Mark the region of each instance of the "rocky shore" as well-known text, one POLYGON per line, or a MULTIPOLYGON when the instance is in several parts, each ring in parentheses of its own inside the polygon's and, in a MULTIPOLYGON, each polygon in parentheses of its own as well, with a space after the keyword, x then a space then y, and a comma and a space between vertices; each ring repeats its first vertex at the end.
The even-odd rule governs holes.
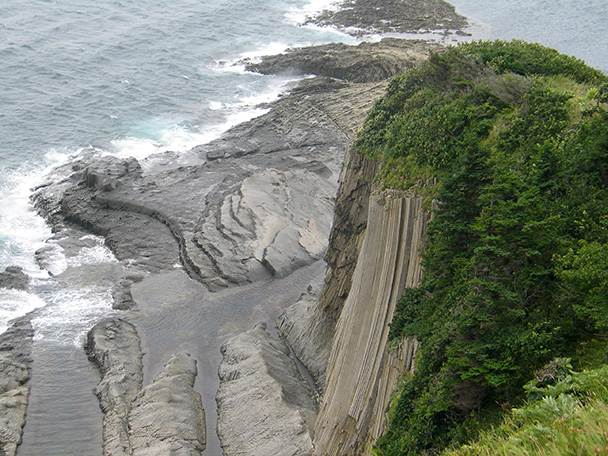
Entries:
POLYGON ((0 454, 8 456, 15 455, 18 446, 21 442, 21 435, 25 420, 30 388, 29 383, 32 367, 32 359, 31 355, 33 331, 29 316, 25 316, 14 321, 7 331, 0 335, 0 454))
MULTIPOLYGON (((391 38, 356 46, 332 45, 299 49, 263 59, 261 63, 246 62, 250 71, 271 74, 316 75, 303 80, 277 101, 266 106, 268 113, 227 131, 221 138, 181 154, 169 152, 141 160, 116 158, 98 149, 85 150, 72 162, 55 169, 33 194, 34 205, 56 234, 36 255, 41 268, 50 265, 54 244, 68 251, 77 247, 84 232, 100 235, 124 268, 114 278, 113 300, 120 317, 100 321, 87 335, 86 352, 102 376, 96 391, 103 413, 104 454, 177 455, 250 455, 254 454, 295 455, 312 454, 318 404, 314 388, 325 391, 327 363, 338 319, 349 290, 367 219, 367 204, 375 171, 372 164, 358 163, 359 158, 347 152, 368 110, 384 91, 391 77, 419 64, 437 44, 391 38), (279 330, 288 341, 278 340, 274 327, 280 314, 301 296, 300 300, 280 317, 279 330)), ((348 2, 337 12, 327 12, 311 20, 320 25, 333 24, 357 34, 458 29, 465 24, 444 2, 421 2, 428 13, 422 13, 417 2, 387 2, 348 2)), ((48 270, 62 281, 62 271, 48 270)))

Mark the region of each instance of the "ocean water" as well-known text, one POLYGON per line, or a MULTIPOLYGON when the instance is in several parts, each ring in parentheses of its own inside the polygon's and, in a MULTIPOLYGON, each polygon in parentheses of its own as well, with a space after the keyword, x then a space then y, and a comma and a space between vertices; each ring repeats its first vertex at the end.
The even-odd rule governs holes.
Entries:
POLYGON ((472 25, 471 31, 476 39, 501 39, 505 40, 520 39, 531 42, 537 42, 578 58, 608 74, 608 0, 587 0, 583 1, 563 0, 496 0, 489 1, 470 0, 453 0, 452 2, 458 12, 469 18, 472 25))
MULTIPOLYGON (((323 2, 303 0, 275 0, 262 3, 245 0, 177 0, 169 3, 162 0, 120 1, 74 0, 12 0, 0 3, 0 268, 17 264, 41 282, 45 277, 34 262, 34 252, 51 233, 27 202, 31 190, 50 167, 67 161, 85 147, 93 146, 121 156, 143 157, 164 150, 181 151, 211 140, 231 126, 263 113, 256 105, 274 99, 294 82, 288 79, 247 73, 235 61, 280 52, 288 47, 335 41, 355 42, 337 31, 297 26, 307 14, 323 6, 323 2)), ((5 330, 8 320, 44 304, 38 297, 14 292, 0 296, 0 330, 5 330)))
MULTIPOLYGON (((33 279, 29 292, 0 290, 0 331, 4 331, 11 319, 35 310, 33 322, 36 332, 35 359, 43 376, 34 377, 30 413, 20 454, 96 454, 100 447, 100 414, 95 415, 96 399, 77 398, 70 406, 54 404, 65 396, 50 391, 64 388, 61 363, 74 363, 73 369, 83 374, 78 386, 89 390, 98 378, 81 351, 84 334, 97 319, 110 314, 110 288, 121 267, 99 238, 83 235, 80 251, 68 257, 56 242, 53 272, 65 272, 65 280, 54 281, 35 263, 34 254, 53 233, 34 212, 29 201, 30 189, 39 183, 51 167, 68 161, 90 145, 116 155, 142 157, 164 150, 182 151, 215 138, 231 126, 266 112, 256 105, 273 100, 295 82, 290 79, 246 73, 238 60, 281 52, 288 47, 333 42, 357 43, 353 38, 333 30, 299 26, 305 17, 331 4, 331 0, 143 0, 0 0, 0 270, 9 265, 22 266, 33 279), (60 410, 61 416, 47 429, 44 424, 52 410, 60 410), (80 276, 94 276, 100 279, 93 284, 78 280, 80 276), (76 424, 68 419, 74 414, 90 418, 76 424)), ((455 0, 458 11, 474 19, 473 38, 521 38, 542 43, 577 56, 608 73, 608 0, 569 1, 527 0, 481 2, 477 0, 455 0)))

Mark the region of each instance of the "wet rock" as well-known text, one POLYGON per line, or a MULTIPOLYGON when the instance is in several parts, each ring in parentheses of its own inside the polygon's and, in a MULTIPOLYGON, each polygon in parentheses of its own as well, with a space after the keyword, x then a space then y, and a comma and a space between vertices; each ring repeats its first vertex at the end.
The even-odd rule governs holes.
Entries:
POLYGON ((24 425, 30 389, 28 383, 31 374, 32 360, 31 356, 33 329, 29 317, 25 316, 15 320, 6 332, 0 335, 0 455, 15 455, 17 447, 21 441, 22 429, 24 425))
POLYGON ((315 17, 309 19, 305 22, 323 26, 333 26, 347 33, 356 36, 385 33, 422 33, 430 31, 458 31, 467 26, 467 19, 457 14, 453 6, 442 0, 346 0, 339 3, 339 8, 332 10, 326 10, 315 17))
POLYGON ((85 349, 90 359, 98 366, 102 378, 95 391, 104 414, 103 425, 104 456, 127 455, 170 455, 182 456, 199 455, 205 447, 205 421, 200 395, 194 391, 193 386, 197 372, 196 361, 186 354, 174 355, 152 384, 142 389, 143 371, 141 344, 136 328, 126 320, 115 318, 101 320, 88 334, 85 349))
POLYGON ((112 288, 112 308, 118 310, 129 310, 135 307, 136 303, 133 298, 131 291, 131 284, 142 281, 144 276, 130 276, 122 280, 112 288))
POLYGON ((300 375, 294 361, 289 356, 289 350, 283 342, 272 338, 265 330, 265 325, 258 325, 252 330, 235 337, 222 347, 223 360, 219 368, 220 386, 217 396, 219 418, 218 423, 218 431, 225 456, 242 455, 305 456, 313 453, 310 427, 314 422, 316 413, 312 390, 300 375))
POLYGON ((29 277, 23 272, 22 268, 15 266, 9 266, 5 268, 4 272, 0 272, 0 288, 14 289, 23 290, 27 289, 29 282, 29 277))

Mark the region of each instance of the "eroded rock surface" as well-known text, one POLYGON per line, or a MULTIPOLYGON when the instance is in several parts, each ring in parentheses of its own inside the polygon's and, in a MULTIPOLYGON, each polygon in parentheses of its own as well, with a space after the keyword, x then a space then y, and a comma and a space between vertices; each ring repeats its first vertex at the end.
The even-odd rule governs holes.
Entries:
POLYGON ((378 82, 389 78, 421 63, 428 55, 429 49, 438 48, 437 44, 419 40, 405 40, 386 38, 379 42, 364 42, 356 46, 351 46, 340 43, 332 43, 324 45, 291 49, 286 53, 265 57, 260 63, 247 63, 246 68, 251 71, 267 74, 313 74, 319 76, 325 76, 355 82, 378 82))
POLYGON ((104 455, 111 456, 132 454, 129 432, 128 417, 132 402, 142 387, 143 377, 142 351, 139 336, 134 326, 125 320, 116 318, 101 320, 88 334, 85 347, 87 354, 91 360, 99 368, 102 378, 95 391, 104 415, 103 424, 103 437, 104 455))
POLYGON ((172 356, 162 371, 151 384, 145 387, 135 398, 129 416, 129 434, 134 456, 157 456, 161 455, 184 456, 198 456, 205 448, 205 417, 200 396, 193 388, 197 372, 196 361, 187 354, 181 353, 172 356))
POLYGON ((199 456, 205 447, 205 417, 200 395, 192 389, 197 374, 196 361, 186 354, 174 354, 153 383, 142 389, 143 373, 141 343, 135 327, 124 319, 112 318, 100 321, 88 334, 85 349, 90 359, 99 367, 102 378, 95 391, 104 414, 103 431, 104 455, 110 456, 125 455, 150 456, 170 455, 179 456, 199 456))
POLYGON ((32 361, 31 355, 33 330, 29 317, 25 316, 14 321, 7 331, 0 335, 0 454, 10 456, 15 455, 17 447, 21 441, 22 429, 24 425, 29 395, 29 388, 28 381, 31 375, 32 361))
POLYGON ((273 339, 265 330, 265 325, 258 325, 254 329, 233 338, 222 347, 223 360, 219 368, 220 386, 217 396, 219 417, 218 430, 225 456, 271 455, 276 456, 304 456, 312 454, 312 437, 310 431, 316 416, 315 404, 312 391, 307 383, 301 378, 295 363, 289 356, 289 349, 282 341, 273 339))

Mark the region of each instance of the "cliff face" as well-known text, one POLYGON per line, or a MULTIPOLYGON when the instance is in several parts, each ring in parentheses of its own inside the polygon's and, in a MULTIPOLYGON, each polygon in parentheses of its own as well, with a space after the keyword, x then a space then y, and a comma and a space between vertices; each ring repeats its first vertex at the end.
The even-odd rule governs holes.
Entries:
MULTIPOLYGON (((429 221, 429 214, 424 211, 421 198, 406 196, 402 191, 373 192, 369 200, 367 224, 352 277, 352 284, 338 322, 327 366, 325 390, 315 428, 315 452, 319 455, 352 455, 367 454, 369 446, 379 437, 384 428, 384 413, 399 377, 404 369, 411 369, 417 346, 416 340, 405 340, 399 349, 392 353, 387 350, 388 332, 396 304, 405 287, 417 287, 421 274, 420 258, 418 254, 422 236, 429 221)), ((353 264, 342 257, 342 261, 335 264, 329 273, 343 279, 337 283, 329 279, 323 295, 342 296, 349 281, 348 272, 336 273, 342 268, 347 271, 353 264)), ((352 257, 357 257, 356 246, 352 245, 352 257)), ((340 251, 339 246, 332 244, 334 251, 340 251)), ((322 301, 316 311, 324 310, 322 301)), ((325 311, 338 311, 325 306, 325 311)), ((351 245, 357 236, 351 236, 351 245)), ((343 188, 350 184, 345 181, 343 188)), ((334 305, 340 300, 334 299, 334 305)))
POLYGON ((279 319, 279 330, 289 342, 298 358, 305 364, 321 390, 325 384, 325 373, 337 322, 351 287, 352 276, 361 247, 362 235, 367 223, 369 197, 377 169, 377 164, 351 149, 346 155, 334 212, 334 220, 328 248, 325 257, 328 267, 322 292, 318 302, 307 296, 287 310, 279 319))

